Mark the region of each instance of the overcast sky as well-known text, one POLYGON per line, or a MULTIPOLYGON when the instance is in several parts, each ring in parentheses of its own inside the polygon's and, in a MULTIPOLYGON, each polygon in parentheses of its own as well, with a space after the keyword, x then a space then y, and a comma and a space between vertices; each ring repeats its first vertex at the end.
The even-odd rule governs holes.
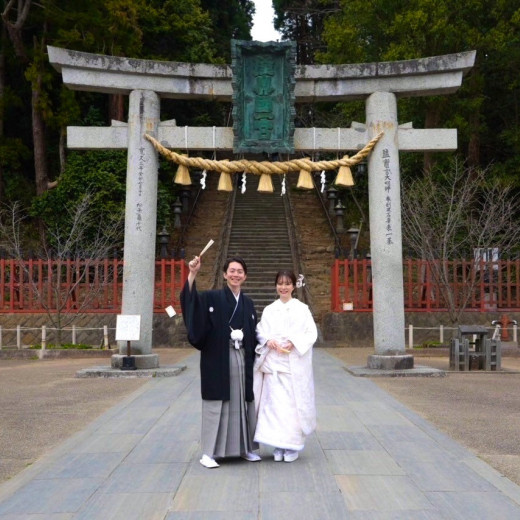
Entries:
POLYGON ((254 0, 256 11, 253 20, 252 39, 258 41, 272 41, 281 40, 280 34, 276 31, 274 29, 273 23, 274 13, 271 0, 254 0))

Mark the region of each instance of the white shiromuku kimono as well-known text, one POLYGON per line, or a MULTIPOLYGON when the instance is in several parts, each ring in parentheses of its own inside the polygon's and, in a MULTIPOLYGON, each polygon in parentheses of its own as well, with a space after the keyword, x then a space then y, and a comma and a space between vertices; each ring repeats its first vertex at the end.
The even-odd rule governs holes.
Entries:
POLYGON ((311 313, 307 305, 294 298, 285 303, 278 299, 264 309, 261 320, 257 326, 257 342, 254 375, 254 389, 257 412, 257 422, 254 441, 283 449, 298 450, 303 449, 306 436, 313 432, 316 427, 316 414, 314 398, 314 387, 312 363, 312 348, 317 338, 317 329, 311 313), (270 338, 282 343, 290 339, 294 346, 290 353, 280 353, 267 347, 266 343, 270 338))

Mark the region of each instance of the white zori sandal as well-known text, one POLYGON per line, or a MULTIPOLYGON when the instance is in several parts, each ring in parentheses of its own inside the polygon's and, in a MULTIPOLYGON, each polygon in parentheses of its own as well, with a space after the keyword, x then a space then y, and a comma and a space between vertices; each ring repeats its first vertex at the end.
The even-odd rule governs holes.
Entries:
POLYGON ((219 464, 212 458, 207 455, 204 454, 200 460, 200 464, 207 468, 215 468, 219 467, 219 464))

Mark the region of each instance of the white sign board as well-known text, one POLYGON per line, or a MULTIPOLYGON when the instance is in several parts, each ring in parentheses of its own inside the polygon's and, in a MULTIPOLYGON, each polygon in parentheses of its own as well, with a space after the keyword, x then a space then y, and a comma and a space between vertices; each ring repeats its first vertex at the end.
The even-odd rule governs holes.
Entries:
POLYGON ((167 307, 166 308, 165 310, 166 312, 170 318, 176 315, 176 312, 174 308, 171 305, 167 307))
POLYGON ((116 341, 135 341, 140 339, 140 325, 141 315, 117 315, 116 324, 116 341))

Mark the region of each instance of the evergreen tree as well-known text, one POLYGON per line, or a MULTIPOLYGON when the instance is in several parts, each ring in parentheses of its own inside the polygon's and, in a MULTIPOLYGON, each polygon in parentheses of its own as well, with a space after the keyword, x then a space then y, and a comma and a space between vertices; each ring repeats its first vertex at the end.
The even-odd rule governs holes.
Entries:
POLYGON ((212 21, 212 26, 217 29, 214 33, 215 46, 217 55, 223 58, 226 63, 230 63, 231 59, 230 39, 245 40, 251 40, 251 34, 253 14, 255 9, 254 4, 251 0, 233 0, 224 3, 218 0, 201 0, 202 8, 208 11, 212 21))
MULTIPOLYGON (((471 50, 477 50, 476 64, 464 80, 461 89, 456 95, 405 100, 400 103, 400 114, 422 127, 455 127, 459 129, 459 147, 470 166, 487 165, 493 162, 496 170, 508 165, 518 170, 517 152, 520 141, 517 106, 520 92, 517 72, 520 66, 519 35, 520 7, 518 1, 505 1, 473 0, 462 3, 456 0, 408 0, 401 2, 386 0, 351 0, 340 2, 342 12, 333 14, 326 20, 323 38, 327 45, 327 51, 319 54, 320 62, 347 63, 412 59, 471 50)), ((432 163, 427 156, 426 166, 432 163)))
POLYGON ((323 28, 326 17, 338 11, 337 0, 273 0, 273 7, 275 14, 274 27, 283 35, 284 39, 295 41, 297 48, 296 60, 298 64, 310 64, 314 63, 316 52, 325 50, 322 38, 323 28))

